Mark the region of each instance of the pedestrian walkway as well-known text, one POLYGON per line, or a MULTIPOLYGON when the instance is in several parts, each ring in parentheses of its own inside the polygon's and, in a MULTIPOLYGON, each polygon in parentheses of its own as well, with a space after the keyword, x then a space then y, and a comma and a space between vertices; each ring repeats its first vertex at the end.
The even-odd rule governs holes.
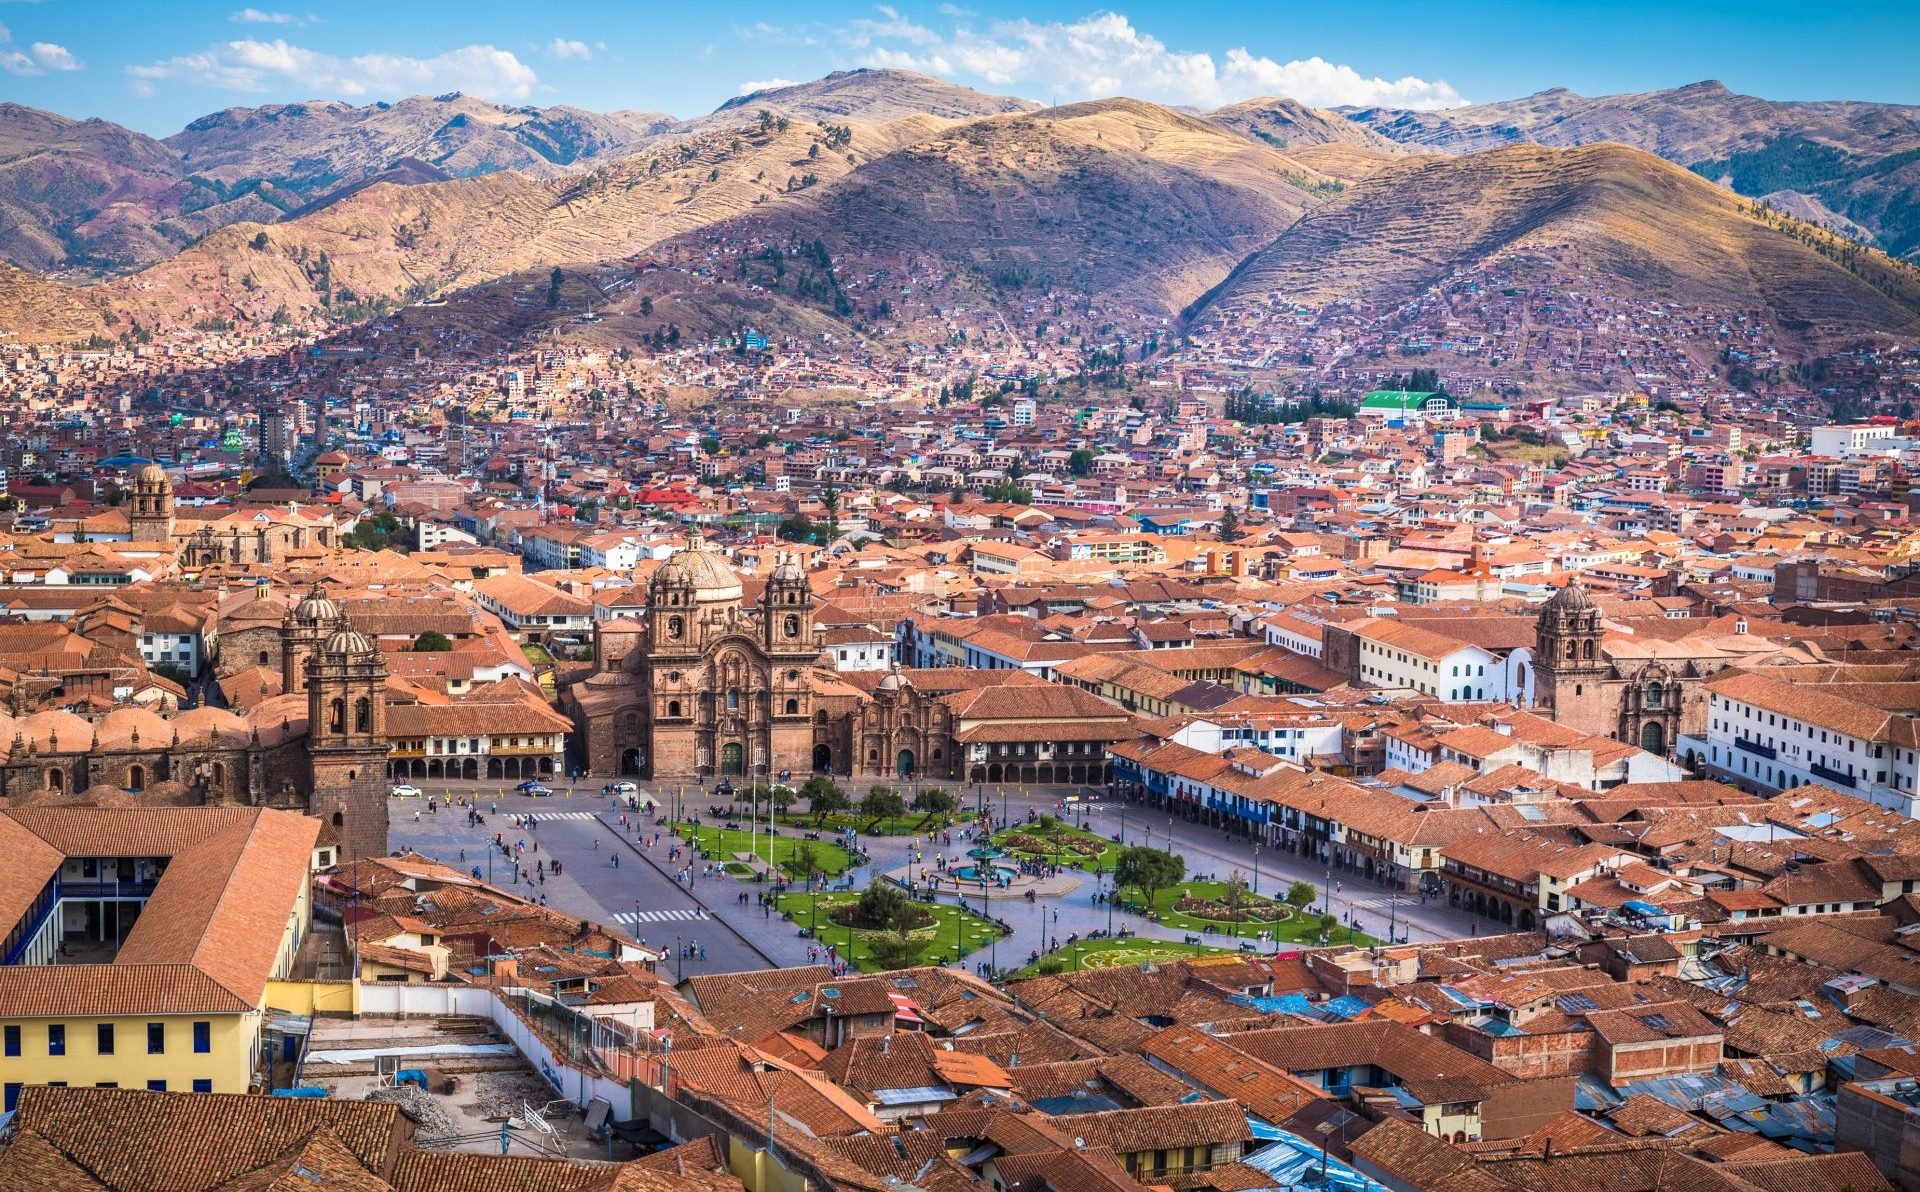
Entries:
POLYGON ((695 910, 686 908, 677 909, 616 913, 612 917, 615 922, 625 925, 632 925, 640 923, 672 921, 689 921, 704 920, 705 916, 695 910))
POLYGON ((600 818, 596 812, 586 811, 573 811, 557 812, 537 811, 532 813, 536 823, 557 820, 590 820, 600 818))

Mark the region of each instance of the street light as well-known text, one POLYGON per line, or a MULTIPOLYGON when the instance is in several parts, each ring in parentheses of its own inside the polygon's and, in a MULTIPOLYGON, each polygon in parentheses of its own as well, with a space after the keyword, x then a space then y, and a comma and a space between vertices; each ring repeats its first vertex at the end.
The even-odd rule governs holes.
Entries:
POLYGON ((676 934, 676 951, 675 955, 676 963, 676 985, 683 980, 683 967, 684 949, 682 945, 683 936, 676 934))
POLYGON ((1261 847, 1260 843, 1255 843, 1252 848, 1253 860, 1253 869, 1254 879, 1252 892, 1257 896, 1259 892, 1259 858, 1261 847))

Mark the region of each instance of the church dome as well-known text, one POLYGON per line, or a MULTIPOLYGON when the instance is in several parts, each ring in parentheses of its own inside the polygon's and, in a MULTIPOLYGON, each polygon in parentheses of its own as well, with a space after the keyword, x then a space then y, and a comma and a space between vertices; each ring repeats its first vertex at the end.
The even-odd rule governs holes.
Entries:
POLYGON ((373 653, 376 649, 370 639, 342 620, 326 640, 324 648, 327 653, 361 656, 373 653))
POLYGON ((805 578, 794 553, 782 552, 770 575, 770 581, 776 582, 805 583, 805 578))
POLYGON ((1547 612, 1573 612, 1582 611, 1593 607, 1591 597, 1586 587, 1576 578, 1571 580, 1548 600, 1544 608, 1547 612))
POLYGON ((706 549, 703 536, 696 530, 686 548, 669 557, 654 574, 653 582, 656 587, 692 587, 696 603, 707 604, 741 600, 743 592, 739 577, 721 556, 706 549))
POLYGON ((311 625, 328 624, 338 620, 341 614, 337 606, 326 595, 324 590, 320 584, 316 583, 305 598, 304 597, 295 609, 295 618, 300 622, 311 625))
POLYGON ((164 469, 157 463, 149 462, 140 468, 135 475, 135 484, 141 487, 151 487, 170 486, 170 481, 164 469))

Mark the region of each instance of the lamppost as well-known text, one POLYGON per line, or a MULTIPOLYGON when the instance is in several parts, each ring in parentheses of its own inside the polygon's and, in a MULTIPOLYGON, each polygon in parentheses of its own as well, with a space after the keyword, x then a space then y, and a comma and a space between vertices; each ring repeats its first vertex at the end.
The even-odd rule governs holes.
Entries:
POLYGON ((676 964, 676 985, 683 980, 683 967, 684 949, 682 945, 683 936, 676 934, 676 950, 675 954, 676 964))
POLYGON ((1254 879, 1252 892, 1257 896, 1259 892, 1259 858, 1262 846, 1256 842, 1252 847, 1253 861, 1253 869, 1254 879))
POLYGON ((1323 914, 1330 914, 1330 897, 1331 869, 1329 866, 1325 871, 1323 879, 1323 914))

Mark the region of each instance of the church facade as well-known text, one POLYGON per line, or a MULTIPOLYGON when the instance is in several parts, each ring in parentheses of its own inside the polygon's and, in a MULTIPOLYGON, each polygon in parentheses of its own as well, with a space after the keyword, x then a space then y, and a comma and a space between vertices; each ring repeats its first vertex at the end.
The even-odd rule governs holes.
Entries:
POLYGON ((0 805, 44 804, 76 799, 138 805, 149 803, 263 806, 304 811, 326 820, 346 859, 387 853, 386 666, 375 644, 358 631, 318 586, 284 614, 280 630, 286 694, 269 699, 243 716, 225 709, 198 707, 166 717, 144 708, 121 707, 94 721, 60 709, 0 718, 0 805))

